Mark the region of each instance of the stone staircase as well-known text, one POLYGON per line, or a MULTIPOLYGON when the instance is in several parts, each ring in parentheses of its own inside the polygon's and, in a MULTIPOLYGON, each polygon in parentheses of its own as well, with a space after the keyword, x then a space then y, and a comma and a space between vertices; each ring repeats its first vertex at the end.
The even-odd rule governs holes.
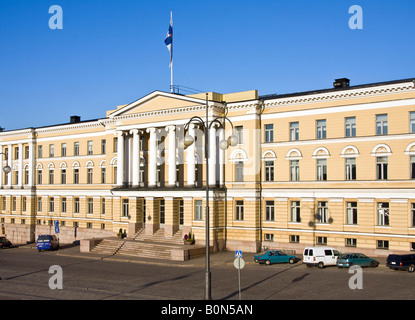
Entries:
POLYGON ((182 230, 177 231, 173 236, 166 236, 165 233, 164 229, 161 229, 157 230, 154 234, 150 235, 149 234, 145 234, 144 229, 140 229, 133 237, 133 239, 138 241, 153 242, 165 243, 174 244, 178 244, 183 245, 183 234, 182 230))
POLYGON ((186 260, 193 254, 189 251, 198 250, 193 256, 200 255, 201 246, 188 246, 183 244, 183 234, 181 230, 177 231, 173 236, 165 236, 164 229, 160 229, 152 235, 146 234, 142 228, 133 237, 125 239, 111 238, 105 238, 97 245, 91 249, 92 253, 107 255, 120 255, 167 260, 186 260))

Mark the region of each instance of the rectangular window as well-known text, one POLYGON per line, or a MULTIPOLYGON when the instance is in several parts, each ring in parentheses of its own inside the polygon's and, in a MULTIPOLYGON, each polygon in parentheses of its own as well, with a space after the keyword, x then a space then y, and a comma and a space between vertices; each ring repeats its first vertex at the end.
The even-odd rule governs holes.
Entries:
POLYGON ((264 241, 273 242, 274 240, 274 234, 265 233, 264 236, 264 241))
POLYGON ((244 180, 244 162, 242 161, 236 161, 235 164, 235 181, 238 182, 243 182, 244 180))
POLYGON ((42 212, 42 197, 37 197, 37 210, 38 214, 40 212, 42 212))
POLYGON ((61 169, 61 184, 66 184, 66 169, 61 169))
POLYGON ((386 114, 379 114, 381 115, 376 115, 376 135, 387 135, 388 133, 388 115, 386 114))
POLYGON ((410 133, 415 133, 415 112, 410 112, 410 133))
POLYGON ((356 117, 349 117, 345 118, 345 137, 355 137, 356 135, 356 117))
POLYGON ((26 197, 22 197, 22 211, 25 212, 26 212, 27 208, 27 199, 26 197))
POLYGON ((93 214, 93 198, 87 198, 87 213, 89 214, 93 214))
POLYGON ((328 223, 328 205, 327 201, 319 201, 318 204, 317 208, 318 210, 317 222, 320 223, 328 223))
MULTIPOLYGON (((103 167, 101 169, 101 184, 105 184, 106 182, 106 169, 107 168, 103 167)), ((143 181, 142 179, 141 181, 143 181)))
POLYGON ((203 213, 202 200, 195 200, 195 220, 203 220, 203 213))
POLYGON ((16 203, 17 200, 16 197, 12 197, 11 200, 12 198, 12 210, 13 212, 16 211, 17 204, 16 203))
POLYGON ((49 199, 49 212, 54 212, 54 199, 55 198, 51 197, 49 199))
POLYGON ((274 161, 265 161, 265 181, 274 181, 274 161))
MULTIPOLYGON (((317 236, 316 239, 316 244, 319 245, 327 245, 327 237, 317 236)), ((331 255, 331 251, 330 253, 327 255, 331 255)))
POLYGON ((389 249, 389 241, 387 240, 378 240, 376 241, 377 243, 377 248, 380 249, 389 249))
POLYGON ((268 221, 274 221, 274 201, 266 201, 265 206, 265 220, 268 221))
POLYGON ((51 169, 49 171, 49 184, 54 184, 54 171, 55 170, 51 169))
POLYGON ((415 227, 415 203, 411 203, 411 219, 412 227, 415 227))
MULTIPOLYGON (((128 217, 129 215, 129 199, 123 199, 122 202, 122 216, 124 217, 128 217)), ((161 222, 161 208, 160 210, 160 224, 161 222)))
POLYGON ((19 159, 19 147, 15 147, 14 150, 14 159, 17 160, 19 159))
POLYGON ((42 184, 42 170, 37 170, 37 184, 40 184, 38 185, 42 184))
POLYGON ((345 241, 345 246, 348 247, 357 247, 357 239, 353 238, 346 238, 345 241))
POLYGON ((80 211, 80 202, 78 197, 75 197, 74 200, 74 213, 79 213, 80 211))
POLYGON ((61 146, 61 156, 64 157, 66 156, 66 143, 62 143, 61 146))
POLYGON ((74 156, 78 156, 79 154, 79 142, 74 142, 74 156))
POLYGON ((27 159, 29 158, 29 146, 25 146, 24 151, 24 158, 27 159))
POLYGON ((317 139, 326 139, 326 120, 317 120, 316 125, 316 135, 317 139))
POLYGON ((166 200, 162 199, 160 201, 160 214, 159 218, 160 224, 165 224, 165 201, 166 200))
POLYGON ((87 182, 88 184, 92 184, 93 182, 93 169, 91 168, 87 168, 87 182))
POLYGON ((317 180, 320 181, 326 181, 327 179, 327 160, 325 159, 318 159, 317 162, 317 180))
POLYGON ((274 133, 273 129, 273 124, 266 124, 265 127, 265 142, 273 142, 274 140, 273 133, 274 133))
POLYGON ((377 177, 376 175, 377 180, 387 180, 388 178, 388 157, 378 157, 376 158, 377 172, 377 177))
POLYGON ((243 126, 236 126, 235 129, 235 134, 237 138, 238 144, 243 144, 243 126))
POLYGON ((43 149, 42 145, 39 145, 38 148, 38 158, 42 158, 43 156, 43 149))
POLYGON ((235 220, 239 221, 243 221, 244 219, 244 201, 242 200, 237 200, 235 204, 235 220))
POLYGON ((356 158, 346 158, 345 161, 345 179, 348 180, 356 180, 356 158))
POLYGON ((104 206, 106 206, 105 202, 105 198, 101 198, 101 213, 103 216, 106 212, 106 207, 104 206))
POLYGON ((300 211, 300 201, 291 201, 290 207, 291 215, 291 222, 301 222, 300 211))
POLYGON ((291 122, 290 125, 290 141, 295 141, 299 140, 299 122, 291 122))
POLYGON ((379 226, 389 226, 389 203, 383 202, 381 202, 377 204, 377 217, 378 221, 377 221, 379 226))
POLYGON ((54 157, 54 144, 50 144, 49 147, 49 157, 54 157))
POLYGON ((298 235, 290 235, 289 238, 289 242, 292 243, 299 243, 300 241, 300 236, 298 235))
POLYGON ((102 139, 101 142, 101 154, 106 154, 106 139, 102 139))
POLYGON ((87 149, 87 153, 88 155, 92 155, 93 153, 93 141, 88 141, 87 143, 88 145, 87 149))
POLYGON ((299 176, 300 174, 299 169, 299 160, 290 160, 290 181, 299 181, 300 177, 299 176))
POLYGON ((62 197, 61 200, 61 211, 62 213, 66 213, 67 211, 67 201, 66 197, 62 197))
POLYGON ((79 170, 80 169, 76 168, 74 170, 74 179, 73 183, 75 184, 79 184, 79 170))
POLYGON ((118 147, 118 137, 114 137, 113 142, 113 152, 116 153, 117 153, 118 147))
POLYGON ((352 225, 356 225, 358 220, 357 219, 357 202, 347 202, 346 205, 346 224, 352 225))

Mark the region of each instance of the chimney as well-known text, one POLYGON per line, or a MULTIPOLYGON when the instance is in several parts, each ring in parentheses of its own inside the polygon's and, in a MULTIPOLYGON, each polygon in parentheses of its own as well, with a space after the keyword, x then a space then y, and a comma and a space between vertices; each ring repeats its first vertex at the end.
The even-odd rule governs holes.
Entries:
POLYGON ((70 119, 70 123, 79 123, 81 121, 81 117, 79 116, 71 116, 70 119))
POLYGON ((335 79, 334 83, 333 84, 334 88, 348 88, 350 85, 350 80, 347 78, 341 78, 339 79, 335 79))

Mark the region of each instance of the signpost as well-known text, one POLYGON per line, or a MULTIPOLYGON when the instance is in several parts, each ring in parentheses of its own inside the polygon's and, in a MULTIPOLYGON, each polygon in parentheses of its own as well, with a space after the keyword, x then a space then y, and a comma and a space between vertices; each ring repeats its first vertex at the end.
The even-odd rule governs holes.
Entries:
POLYGON ((239 296, 239 300, 241 300, 241 282, 240 271, 243 267, 244 269, 245 264, 244 260, 242 258, 242 252, 241 250, 237 250, 235 251, 235 255, 236 259, 234 261, 234 265, 235 267, 238 271, 238 278, 239 296))
POLYGON ((58 234, 60 232, 59 227, 59 221, 57 220, 54 221, 55 233, 58 234))

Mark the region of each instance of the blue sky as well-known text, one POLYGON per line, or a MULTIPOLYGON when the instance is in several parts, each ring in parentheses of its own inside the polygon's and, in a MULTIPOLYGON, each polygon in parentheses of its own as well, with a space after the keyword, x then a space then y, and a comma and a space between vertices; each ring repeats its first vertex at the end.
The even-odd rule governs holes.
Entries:
POLYGON ((174 24, 174 83, 204 91, 225 93, 256 89, 262 94, 285 93, 330 88, 335 78, 348 77, 353 85, 415 77, 415 0, 356 0, 350 1, 268 0, 248 1, 244 0, 176 1, 149 0, 145 1, 123 0, 0 0, 0 105, 1 111, 0 126, 9 130, 50 125, 68 122, 71 115, 80 115, 82 120, 103 118, 107 110, 115 109, 117 105, 129 103, 156 90, 169 91, 170 83, 169 54, 164 42, 172 9, 174 24), (363 30, 349 29, 349 8, 354 4, 363 8, 363 30), (53 5, 60 5, 63 11, 63 30, 49 29, 49 8, 53 5))

